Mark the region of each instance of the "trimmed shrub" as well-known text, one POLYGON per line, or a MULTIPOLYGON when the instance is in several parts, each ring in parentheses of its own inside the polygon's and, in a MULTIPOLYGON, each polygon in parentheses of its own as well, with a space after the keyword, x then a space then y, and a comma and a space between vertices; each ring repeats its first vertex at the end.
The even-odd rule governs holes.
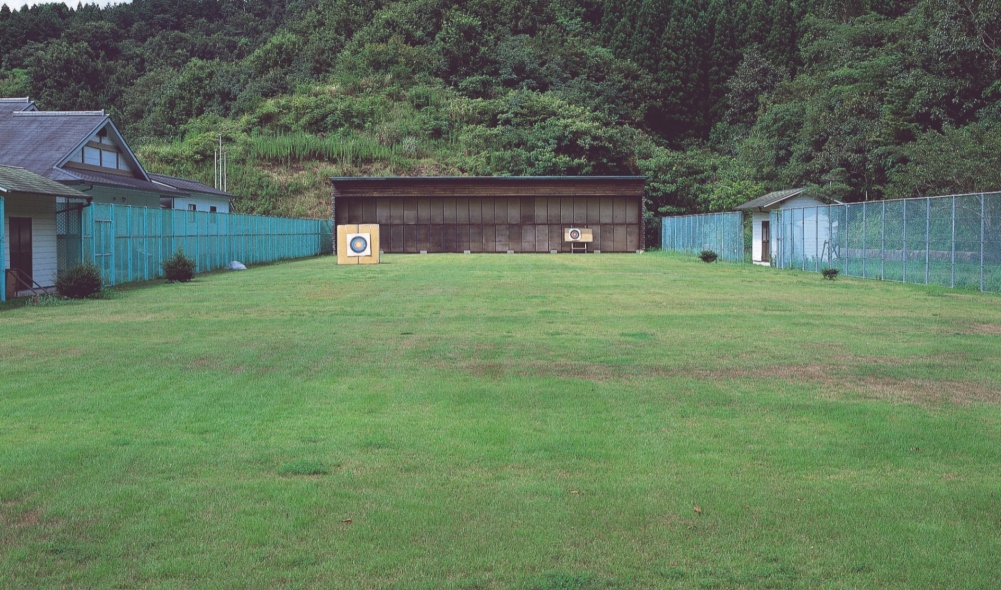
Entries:
POLYGON ((831 280, 835 280, 839 274, 839 269, 833 268, 826 268, 821 271, 824 279, 831 280))
POLYGON ((102 288, 102 279, 100 270, 94 263, 86 262, 72 267, 58 273, 56 281, 56 289, 61 296, 73 299, 82 299, 99 292, 102 288))
POLYGON ((178 250, 176 253, 164 261, 161 265, 164 271, 165 278, 169 282, 187 282, 192 280, 196 264, 193 260, 185 256, 183 250, 178 250))
POLYGON ((709 250, 704 250, 700 252, 699 256, 702 261, 706 263, 712 263, 718 260, 718 254, 713 251, 709 250))

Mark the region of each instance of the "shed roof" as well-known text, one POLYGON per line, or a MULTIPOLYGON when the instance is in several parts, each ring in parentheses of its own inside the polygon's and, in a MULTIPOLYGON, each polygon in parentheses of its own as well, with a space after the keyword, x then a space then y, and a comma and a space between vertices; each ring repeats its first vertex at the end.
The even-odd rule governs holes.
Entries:
POLYGON ((199 193, 222 197, 233 198, 235 195, 209 186, 194 180, 166 175, 160 174, 150 173, 149 176, 154 181, 182 191, 199 193))
POLYGON ((407 197, 442 196, 447 197, 538 196, 541 189, 548 196, 619 196, 640 197, 644 194, 646 177, 642 176, 430 176, 426 177, 334 177, 330 179, 338 196, 365 197, 407 197))
POLYGON ((83 111, 54 113, 34 112, 9 112, 0 118, 0 161, 7 165, 22 167, 49 178, 52 171, 75 148, 100 129, 108 121, 108 117, 101 111, 83 111))
POLYGON ((737 210, 744 210, 768 207, 789 199, 802 193, 807 189, 803 188, 794 188, 770 193, 763 196, 749 201, 736 207, 737 210))
POLYGON ((88 198, 85 194, 67 186, 34 173, 23 168, 0 165, 0 193, 5 194, 17 193, 74 198, 88 198))

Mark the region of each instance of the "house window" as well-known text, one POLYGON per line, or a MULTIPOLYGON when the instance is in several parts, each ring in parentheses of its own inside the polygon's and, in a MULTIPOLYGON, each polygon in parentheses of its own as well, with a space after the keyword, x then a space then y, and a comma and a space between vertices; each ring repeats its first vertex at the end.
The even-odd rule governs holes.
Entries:
POLYGON ((114 152, 103 150, 101 150, 101 166, 107 168, 118 169, 118 154, 114 152))
POLYGON ((101 165, 101 150, 89 146, 83 148, 83 163, 88 165, 99 166, 101 165))
POLYGON ((194 212, 198 209, 197 208, 196 204, 188 204, 188 211, 193 212, 194 212))
POLYGON ((210 206, 210 212, 214 213, 217 212, 217 207, 215 206, 210 206))

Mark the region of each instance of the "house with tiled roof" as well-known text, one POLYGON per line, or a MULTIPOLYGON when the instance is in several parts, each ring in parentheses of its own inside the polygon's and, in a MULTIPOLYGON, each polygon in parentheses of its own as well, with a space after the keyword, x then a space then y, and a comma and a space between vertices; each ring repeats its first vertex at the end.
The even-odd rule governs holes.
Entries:
MULTIPOLYGON (((73 194, 82 196, 84 205, 90 202, 143 207, 228 213, 233 195, 195 181, 147 172, 111 119, 104 111, 41 111, 27 98, 0 98, 0 166, 27 173, 72 189, 73 194)), ((54 285, 56 268, 48 263, 44 244, 56 241, 56 214, 80 205, 80 201, 61 196, 19 192, 8 195, 0 194, 7 204, 2 235, 13 236, 16 229, 18 239, 17 248, 28 248, 34 252, 30 265, 22 252, 11 252, 12 243, 10 239, 4 241, 4 267, 30 283, 46 288, 54 285), (20 268, 12 268, 20 261, 20 268)))

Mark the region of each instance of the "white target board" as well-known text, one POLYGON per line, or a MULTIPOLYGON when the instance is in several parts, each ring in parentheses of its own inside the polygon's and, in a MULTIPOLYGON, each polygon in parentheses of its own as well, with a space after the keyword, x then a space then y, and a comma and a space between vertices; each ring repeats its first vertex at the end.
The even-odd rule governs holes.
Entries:
POLYGON ((350 257, 358 257, 371 256, 372 252, 371 245, 371 235, 368 233, 348 233, 346 237, 348 246, 346 254, 350 257))

